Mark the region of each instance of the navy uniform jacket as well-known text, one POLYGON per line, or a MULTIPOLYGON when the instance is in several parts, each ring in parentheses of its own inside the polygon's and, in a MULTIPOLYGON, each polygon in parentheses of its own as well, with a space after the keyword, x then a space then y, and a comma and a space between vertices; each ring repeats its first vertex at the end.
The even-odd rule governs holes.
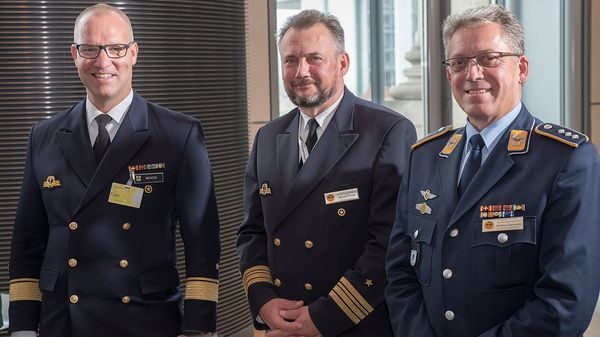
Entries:
MULTIPOLYGON (((411 122, 394 112, 356 97, 346 89, 340 104, 306 162, 299 171, 298 140, 299 111, 296 109, 260 129, 256 137, 247 168, 245 184, 245 217, 239 229, 237 247, 241 262, 241 271, 252 314, 255 319, 261 306, 275 297, 304 301, 315 324, 323 336, 392 336, 388 315, 384 302, 384 258, 390 230, 393 223, 398 186, 407 168, 410 146, 416 138, 415 129, 411 122), (346 198, 336 192, 347 191, 346 198)), ((256 328, 267 328, 255 320, 256 328)))
POLYGON ((444 130, 424 140, 412 152, 408 184, 402 188, 398 203, 397 220, 392 231, 386 262, 387 281, 386 296, 396 336, 449 337, 496 336, 511 337, 524 336, 565 337, 581 336, 589 323, 595 307, 600 285, 600 225, 600 160, 596 149, 583 134, 552 124, 544 124, 537 120, 524 108, 504 133, 459 200, 457 196, 457 179, 464 143, 463 128, 454 131, 444 130))
POLYGON ((218 282, 217 264, 220 252, 219 225, 211 171, 199 121, 153 104, 134 94, 133 100, 103 160, 97 168, 89 137, 85 112, 85 100, 62 113, 36 124, 31 131, 21 194, 13 235, 10 263, 10 328, 14 331, 39 329, 41 337, 175 336, 183 330, 215 331, 218 282), (139 209, 108 202, 113 183, 127 184, 131 169, 136 175, 132 185, 140 188, 143 195, 139 209), (178 220, 185 245, 187 286, 183 316, 180 311, 182 296, 178 289, 179 277, 176 267, 175 230, 178 220))

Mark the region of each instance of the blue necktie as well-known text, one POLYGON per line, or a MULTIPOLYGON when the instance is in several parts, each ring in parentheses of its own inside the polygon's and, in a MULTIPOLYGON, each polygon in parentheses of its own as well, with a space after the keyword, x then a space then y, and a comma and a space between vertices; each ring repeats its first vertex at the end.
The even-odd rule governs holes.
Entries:
POLYGON ((463 170, 458 187, 458 193, 459 199, 475 175, 481 165, 482 159, 482 149, 485 145, 483 140, 480 134, 476 134, 470 137, 469 142, 471 146, 470 154, 464 167, 463 170))

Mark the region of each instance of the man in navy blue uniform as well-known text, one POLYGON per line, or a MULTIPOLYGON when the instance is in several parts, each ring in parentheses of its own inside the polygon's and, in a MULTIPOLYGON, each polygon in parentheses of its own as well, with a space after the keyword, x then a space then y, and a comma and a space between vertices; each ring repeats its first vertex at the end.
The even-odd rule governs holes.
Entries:
POLYGON ((219 225, 212 177, 200 121, 148 102, 132 90, 132 69, 137 60, 138 50, 128 17, 117 8, 100 4, 85 9, 76 20, 71 54, 87 93, 83 101, 49 119, 38 123, 31 129, 20 201, 13 233, 10 263, 10 327, 14 336, 34 336, 38 330, 41 337, 123 337, 142 336, 166 337, 206 335, 216 330, 216 305, 218 289, 218 264, 220 252, 219 225), (186 290, 184 299, 178 288, 180 280, 176 267, 175 231, 178 222, 185 243, 186 265, 186 290))
POLYGON ((488 5, 448 17, 443 28, 447 73, 455 99, 468 116, 466 127, 453 130, 449 127, 443 128, 414 144, 411 157, 409 179, 399 195, 397 213, 386 258, 387 287, 386 294, 395 335, 427 337, 522 336, 565 337, 582 336, 590 321, 597 301, 600 282, 600 225, 600 160, 596 149, 583 134, 555 124, 543 123, 532 116, 521 101, 522 87, 528 76, 528 59, 524 54, 523 29, 514 15, 497 5, 488 5))
POLYGON ((344 50, 344 32, 337 19, 315 10, 307 10, 289 18, 280 31, 279 40, 283 81, 288 95, 297 108, 260 129, 256 136, 246 172, 245 189, 245 218, 239 229, 237 244, 244 284, 256 329, 270 329, 267 337, 298 336, 392 336, 387 309, 384 302, 384 258, 390 230, 394 220, 395 204, 399 184, 405 174, 410 148, 416 137, 413 123, 393 111, 358 98, 345 88, 343 78, 349 68, 349 56, 344 50))

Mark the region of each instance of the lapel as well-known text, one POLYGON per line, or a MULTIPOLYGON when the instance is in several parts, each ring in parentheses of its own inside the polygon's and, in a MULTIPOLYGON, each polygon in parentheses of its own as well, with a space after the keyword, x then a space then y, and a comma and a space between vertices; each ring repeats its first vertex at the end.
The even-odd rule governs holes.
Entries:
POLYGON ((148 103, 135 92, 134 97, 130 107, 126 113, 120 126, 103 159, 94 174, 88 187, 74 214, 78 212, 91 200, 110 183, 112 183, 115 176, 126 166, 130 159, 139 149, 150 135, 150 131, 148 127, 148 103))
POLYGON ((519 152, 511 153, 507 147, 511 130, 528 130, 528 136, 526 140, 526 148, 528 148, 534 119, 524 106, 517 117, 502 135, 495 147, 475 175, 473 179, 464 192, 463 197, 459 200, 455 210, 446 228, 449 228, 455 223, 477 203, 480 199, 484 197, 487 193, 509 170, 515 164, 510 155, 524 154, 528 152, 519 152))
POLYGON ((80 180, 87 189, 96 168, 96 162, 93 151, 92 146, 90 142, 85 111, 85 99, 72 108, 60 129, 56 133, 60 147, 69 164, 73 169, 80 180))
POLYGON ((298 109, 294 109, 289 115, 284 117, 290 119, 287 128, 282 133, 278 134, 276 140, 277 162, 279 174, 284 192, 285 195, 289 194, 290 189, 298 172, 299 163, 298 132, 300 113, 298 109))
MULTIPOLYGON (((313 149, 308 159, 299 172, 295 176, 290 191, 285 196, 286 201, 280 215, 278 223, 284 219, 291 211, 297 207, 320 182, 343 156, 360 135, 354 132, 353 124, 354 118, 355 96, 346 89, 343 98, 335 112, 328 126, 313 149)), ((298 161, 297 142, 297 123, 295 123, 296 135, 294 141, 296 152, 294 163, 298 161)))
MULTIPOLYGON (((450 210, 454 209, 458 201, 457 190, 458 181, 457 182, 464 143, 464 128, 460 128, 455 131, 454 135, 463 135, 460 141, 451 153, 447 155, 443 154, 440 150, 439 156, 443 158, 439 167, 439 175, 440 185, 442 188, 442 193, 447 206, 450 210)), ((450 139, 452 139, 451 135, 450 139)))

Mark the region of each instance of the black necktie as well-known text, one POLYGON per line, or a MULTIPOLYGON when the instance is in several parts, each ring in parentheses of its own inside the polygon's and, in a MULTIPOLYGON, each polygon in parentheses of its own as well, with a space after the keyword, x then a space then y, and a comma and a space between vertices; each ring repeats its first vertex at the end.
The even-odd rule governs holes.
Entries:
POLYGON ((95 119, 98 125, 98 134, 93 146, 93 149, 95 154, 96 162, 99 164, 103 157, 110 144, 110 137, 106 129, 106 125, 113 119, 108 115, 103 113, 98 116, 95 119))
POLYGON ((459 199, 473 178, 479 168, 480 168, 482 160, 482 149, 485 145, 483 140, 480 134, 476 134, 470 137, 469 142, 471 146, 470 154, 464 167, 460 180, 458 188, 458 193, 459 199))
POLYGON ((309 130, 307 139, 305 143, 307 147, 308 152, 310 155, 310 153, 314 147, 318 139, 316 130, 317 130, 318 125, 319 126, 317 121, 313 118, 311 118, 308 122, 309 130))

